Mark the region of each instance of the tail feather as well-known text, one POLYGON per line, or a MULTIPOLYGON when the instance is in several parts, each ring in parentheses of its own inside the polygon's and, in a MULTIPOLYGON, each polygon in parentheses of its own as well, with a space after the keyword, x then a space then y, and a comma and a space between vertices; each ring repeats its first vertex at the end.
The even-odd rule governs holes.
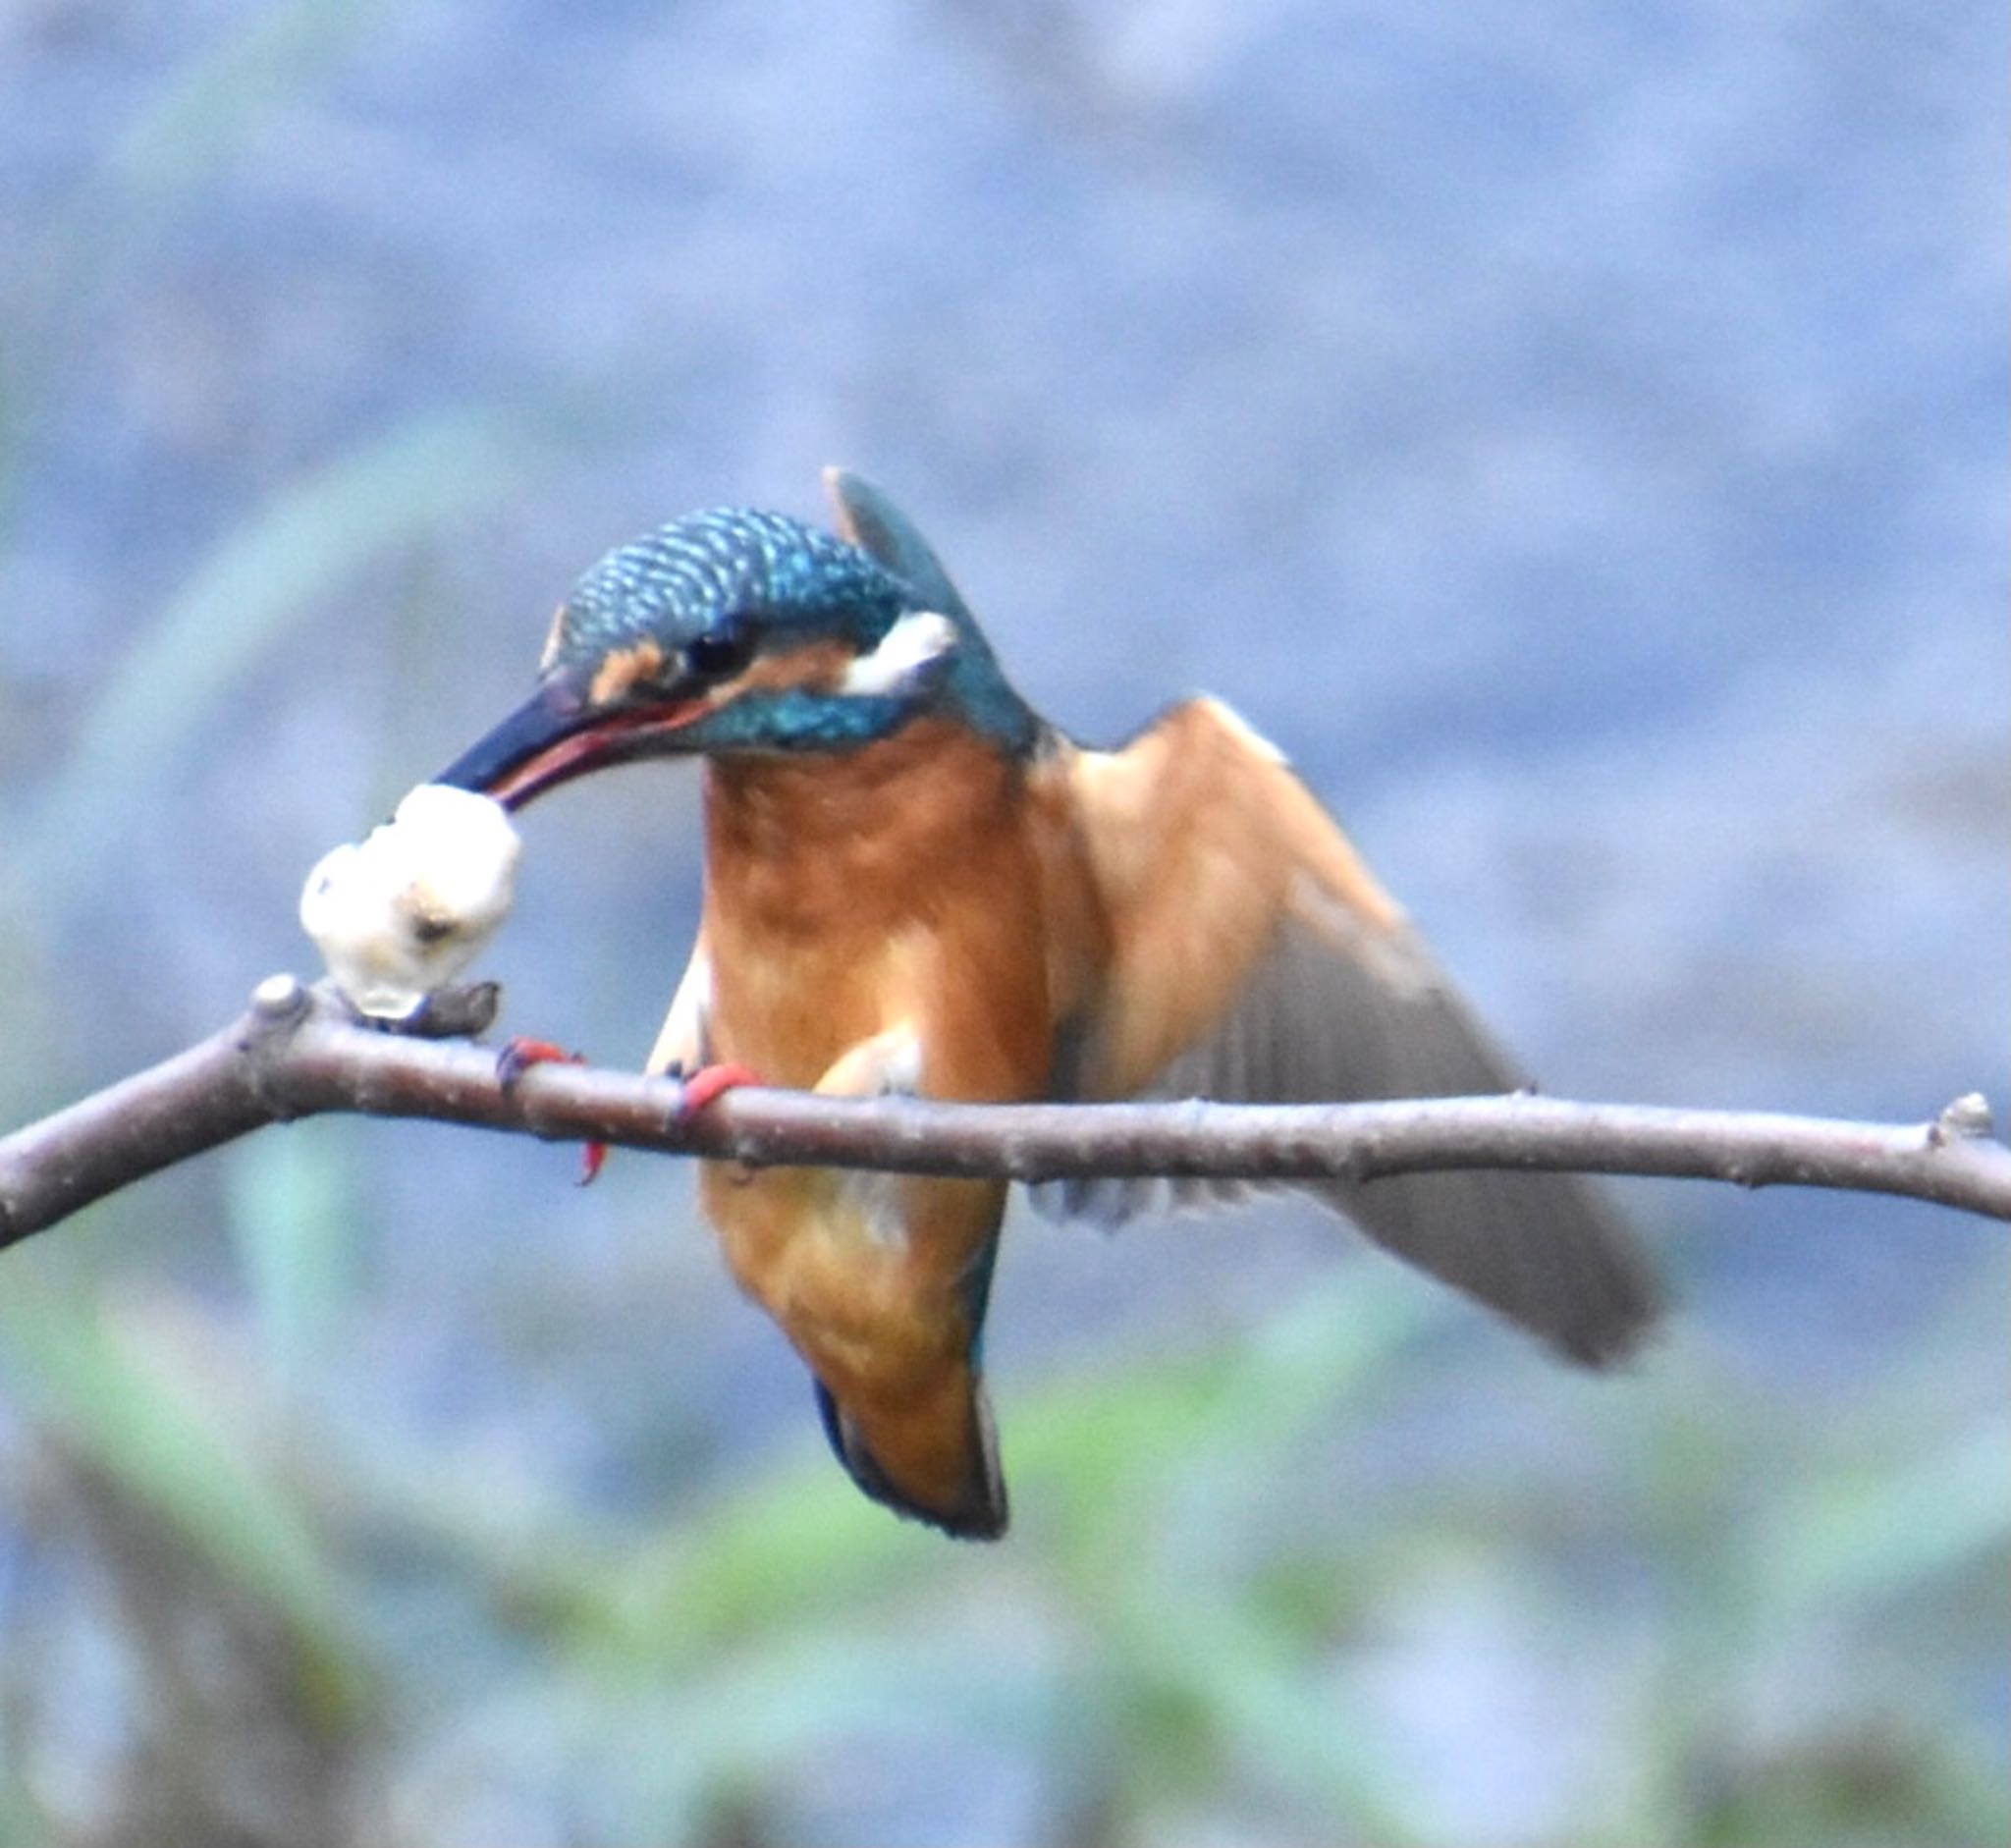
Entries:
POLYGON ((863 1494, 905 1517, 923 1522, 958 1539, 995 1540, 1005 1534, 1008 1519, 1006 1492, 999 1463, 993 1419, 982 1382, 975 1373, 966 1373, 952 1403, 962 1428, 953 1435, 953 1470, 898 1468, 897 1446, 902 1438, 941 1436, 913 1426, 935 1422, 928 1407, 917 1408, 909 1417, 878 1421, 887 1428, 870 1440, 862 1423, 843 1407, 821 1380, 814 1380, 817 1408, 832 1449, 863 1494), (924 1473, 940 1478, 925 1487, 924 1473))

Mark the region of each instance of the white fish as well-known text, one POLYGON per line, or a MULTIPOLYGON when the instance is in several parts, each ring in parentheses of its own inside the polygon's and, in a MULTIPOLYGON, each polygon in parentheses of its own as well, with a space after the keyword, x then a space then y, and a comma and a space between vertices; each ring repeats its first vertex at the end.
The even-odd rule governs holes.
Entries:
POLYGON ((322 858, 308 875, 299 904, 300 923, 317 946, 336 984, 362 1014, 402 1021, 466 967, 510 913, 521 842, 503 806, 487 796, 444 785, 421 785, 400 801, 392 821, 374 830, 361 843, 340 845, 322 858))

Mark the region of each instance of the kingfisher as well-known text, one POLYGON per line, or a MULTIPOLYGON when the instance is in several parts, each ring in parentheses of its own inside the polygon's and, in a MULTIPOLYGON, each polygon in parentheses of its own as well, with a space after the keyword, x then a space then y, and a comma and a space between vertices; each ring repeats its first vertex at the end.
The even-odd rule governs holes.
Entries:
MULTIPOLYGON (((698 756, 703 762, 704 889, 696 942, 646 1068, 682 1075, 738 1072, 839 1098, 900 1094, 972 1102, 1159 1097, 1279 1102, 1505 1093, 1527 1082, 1483 1027, 1400 907, 1278 750, 1217 698, 1175 703, 1119 749, 1088 748, 1042 719, 1012 686, 967 603, 910 520, 869 481, 828 469, 836 531, 739 507, 692 514, 609 553, 576 583, 552 622, 533 694, 437 779, 516 807, 585 773, 645 758, 698 756)), ((1007 1525, 1007 1500, 982 1371, 982 1333, 1008 1186, 1006 1182, 702 1163, 699 1197, 737 1284, 776 1320, 809 1370, 830 1445, 866 1495, 955 1537, 994 1540, 1007 1525)), ((1591 1184, 1572 1176, 1480 1170, 1316 1182, 1309 1189, 1380 1245, 1524 1328, 1567 1360, 1599 1368, 1627 1355, 1658 1316, 1658 1286, 1638 1246, 1591 1184)), ((1152 1180, 1095 1179, 1035 1189, 1044 1208, 1114 1225, 1165 1192, 1152 1180)), ((1242 1184, 1179 1180, 1181 1203, 1239 1196, 1242 1184)))

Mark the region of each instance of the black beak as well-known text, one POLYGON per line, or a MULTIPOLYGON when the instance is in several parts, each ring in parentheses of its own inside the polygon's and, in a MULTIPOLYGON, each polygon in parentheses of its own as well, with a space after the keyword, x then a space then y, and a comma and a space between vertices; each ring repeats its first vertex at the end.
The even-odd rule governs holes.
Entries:
POLYGON ((438 783, 487 794, 513 810, 559 784, 610 764, 678 750, 673 734, 709 708, 704 698, 674 699, 627 707, 595 709, 567 681, 550 680, 436 777, 438 783))

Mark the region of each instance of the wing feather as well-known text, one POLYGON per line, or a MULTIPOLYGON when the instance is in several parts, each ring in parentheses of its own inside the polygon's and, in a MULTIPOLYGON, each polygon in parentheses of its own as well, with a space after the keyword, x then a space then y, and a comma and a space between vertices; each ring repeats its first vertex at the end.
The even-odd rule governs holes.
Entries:
POLYGON ((653 1076, 672 1070, 691 1073, 710 1061, 710 1026, 712 982, 709 952, 701 930, 644 1067, 653 1076))
MULTIPOLYGON (((1075 1053, 1058 1090, 1082 1099, 1157 1096, 1274 1102, 1493 1094, 1521 1088, 1527 1078, 1488 1034, 1420 937, 1342 834, 1276 751, 1219 702, 1201 698, 1175 708, 1118 753, 1071 750, 1064 761, 1087 859, 1106 904, 1111 944, 1108 977, 1070 1027, 1075 1053)), ((1601 1193, 1579 1177, 1475 1170, 1316 1184, 1311 1190, 1389 1250, 1516 1321, 1573 1359, 1599 1365, 1627 1351, 1656 1317, 1658 1296, 1647 1262, 1601 1193)), ((1042 1207, 1116 1223, 1169 1191, 1180 1205, 1241 1197, 1243 1183, 1095 1180, 1036 1189, 1042 1207)))

